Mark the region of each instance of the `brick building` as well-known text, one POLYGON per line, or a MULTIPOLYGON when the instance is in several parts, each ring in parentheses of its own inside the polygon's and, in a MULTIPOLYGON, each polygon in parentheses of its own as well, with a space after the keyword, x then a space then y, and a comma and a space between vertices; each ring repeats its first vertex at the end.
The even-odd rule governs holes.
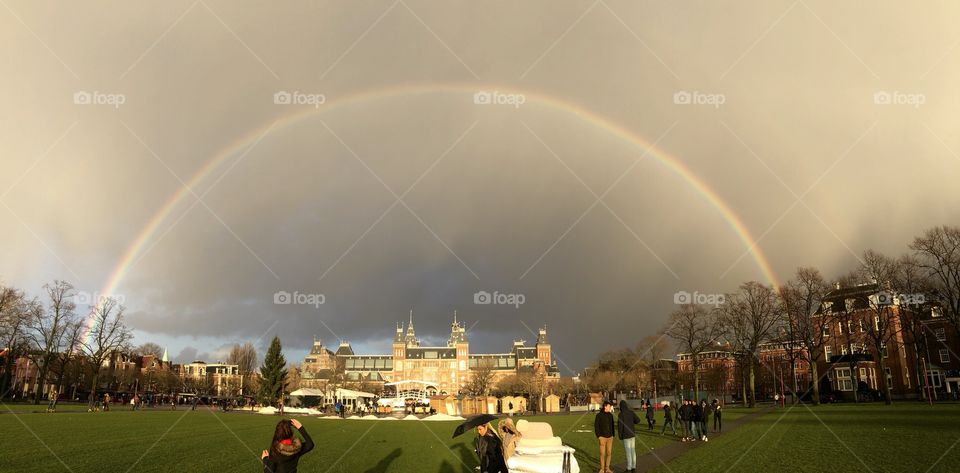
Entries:
POLYGON ((343 341, 335 352, 331 350, 316 339, 310 352, 304 359, 301 376, 301 387, 322 388, 338 377, 345 383, 355 383, 368 390, 377 391, 386 383, 406 381, 423 381, 435 385, 432 394, 458 394, 469 382, 473 371, 488 367, 493 371, 493 384, 509 376, 524 373, 542 373, 549 379, 559 379, 559 371, 551 354, 551 346, 547 338, 546 328, 540 328, 535 346, 526 346, 526 341, 516 340, 509 352, 488 354, 471 353, 464 325, 457 321, 455 313, 450 329, 450 334, 445 346, 424 346, 416 335, 412 313, 405 329, 402 323, 397 325, 390 354, 367 355, 355 353, 348 342, 343 341))

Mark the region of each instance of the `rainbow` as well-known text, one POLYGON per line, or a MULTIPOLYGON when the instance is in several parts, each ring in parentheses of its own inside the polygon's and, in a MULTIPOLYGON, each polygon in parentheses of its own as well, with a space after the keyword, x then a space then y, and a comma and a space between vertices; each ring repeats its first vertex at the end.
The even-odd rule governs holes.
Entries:
MULTIPOLYGON (((774 286, 778 286, 777 279, 768 261, 743 221, 717 193, 678 159, 657 148, 645 139, 610 119, 573 103, 563 101, 554 97, 522 89, 494 84, 458 83, 424 83, 415 85, 373 89, 328 101, 318 108, 298 107, 296 112, 276 119, 258 128, 250 130, 211 157, 183 186, 170 196, 148 221, 127 249, 111 273, 106 283, 98 294, 112 295, 147 244, 163 223, 183 200, 230 157, 259 140, 267 132, 293 124, 306 117, 325 113, 337 108, 364 102, 411 95, 440 94, 452 94, 461 96, 463 100, 472 100, 472 95, 479 90, 495 90, 503 93, 522 94, 527 98, 525 104, 534 104, 575 116, 585 122, 607 132, 644 151, 683 179, 715 209, 719 212, 750 253, 765 278, 774 286)), ((93 328, 93 317, 87 323, 87 337, 93 328)))

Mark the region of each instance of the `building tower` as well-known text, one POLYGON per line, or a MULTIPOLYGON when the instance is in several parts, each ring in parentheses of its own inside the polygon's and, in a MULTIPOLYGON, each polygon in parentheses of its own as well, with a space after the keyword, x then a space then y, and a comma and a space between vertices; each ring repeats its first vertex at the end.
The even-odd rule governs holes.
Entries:
POLYGON ((537 358, 543 362, 545 366, 550 366, 552 361, 551 358, 551 347, 547 337, 546 325, 539 329, 538 337, 536 342, 537 358))
POLYGON ((420 344, 418 339, 416 338, 414 329, 413 320, 413 312, 411 309, 410 314, 409 322, 406 333, 405 340, 408 347, 419 347, 420 344))
POLYGON ((448 343, 448 347, 453 347, 456 351, 456 369, 453 373, 455 378, 453 384, 455 387, 455 391, 459 391, 462 386, 466 385, 469 381, 469 346, 465 331, 465 326, 457 321, 457 314, 455 309, 454 318, 451 327, 451 334, 448 343))

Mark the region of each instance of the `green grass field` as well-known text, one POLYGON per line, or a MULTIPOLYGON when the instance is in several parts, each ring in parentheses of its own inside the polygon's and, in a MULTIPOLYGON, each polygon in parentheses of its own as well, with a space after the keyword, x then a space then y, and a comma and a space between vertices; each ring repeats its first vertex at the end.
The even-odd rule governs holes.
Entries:
POLYGON ((768 471, 815 472, 955 472, 960 470, 960 404, 945 404, 932 407, 914 402, 903 402, 889 407, 879 404, 857 405, 825 405, 808 409, 802 406, 777 410, 746 423, 729 434, 717 438, 654 470, 658 473, 755 472, 768 471))
MULTIPOLYGON (((0 414, 0 471, 71 472, 224 472, 258 471, 259 452, 268 446, 277 417, 242 413, 222 413, 201 409, 195 412, 166 410, 131 412, 126 408, 107 413, 76 412, 72 406, 55 413, 0 414)), ((658 472, 779 471, 926 471, 945 451, 950 450, 932 471, 957 471, 960 448, 950 448, 960 437, 960 405, 927 406, 912 403, 885 407, 881 405, 839 405, 816 407, 812 413, 803 407, 773 412, 758 418, 679 457, 658 472)), ((451 440, 456 422, 329 420, 308 417, 300 418, 317 443, 317 449, 301 461, 300 472, 473 472, 477 462, 471 446, 473 433, 451 440)), ((593 414, 535 417, 551 423, 565 443, 578 449, 578 458, 583 472, 597 471, 596 446, 592 430, 593 414)), ((659 436, 660 414, 655 435, 640 429, 637 444, 640 456, 676 441, 669 436, 659 436)), ((744 409, 728 408, 723 419, 726 424, 747 413, 744 409)), ((20 404, 8 407, 18 413, 44 409, 20 404)), ((623 451, 618 442, 614 450, 614 463, 624 462, 623 451)))
MULTIPOLYGON (((61 471, 86 472, 116 471, 159 472, 163 471, 218 472, 258 471, 259 452, 268 446, 277 417, 243 413, 220 413, 202 409, 193 412, 164 410, 132 412, 125 406, 108 413, 79 412, 84 407, 61 404, 58 414, 43 414, 44 406, 9 405, 14 412, 40 412, 15 415, 0 414, 0 472, 12 471, 51 472, 61 471)), ((472 448, 473 433, 450 439, 457 422, 334 420, 299 417, 317 443, 317 449, 302 460, 299 472, 379 472, 384 471, 473 472, 478 463, 472 448)), ((592 432, 593 414, 579 415, 540 416, 535 419, 549 422, 566 443, 578 449, 577 458, 585 472, 597 468, 595 437, 592 432)), ((642 432, 637 446, 640 453, 674 442, 671 438, 642 432)), ((614 462, 624 461, 622 449, 616 449, 614 462)))

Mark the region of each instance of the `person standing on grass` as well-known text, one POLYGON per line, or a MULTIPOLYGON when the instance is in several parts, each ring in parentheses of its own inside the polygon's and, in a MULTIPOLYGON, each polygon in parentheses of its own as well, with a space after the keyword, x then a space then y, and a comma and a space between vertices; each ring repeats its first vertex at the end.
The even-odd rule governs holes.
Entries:
POLYGON ((639 423, 640 420, 636 413, 630 408, 625 400, 621 400, 619 404, 619 410, 617 418, 617 432, 623 444, 626 457, 626 468, 628 473, 634 471, 636 467, 635 430, 634 426, 639 423))
POLYGON ((496 435, 491 425, 488 423, 476 426, 477 435, 475 442, 475 450, 478 455, 480 465, 479 469, 481 473, 507 473, 508 470, 505 464, 502 440, 496 435))
POLYGON ((670 403, 663 404, 664 420, 664 424, 662 428, 661 435, 665 434, 666 427, 669 425, 675 437, 677 434, 674 424, 671 410, 672 411, 670 403))
POLYGON ((284 400, 282 395, 281 395, 278 401, 278 413, 281 417, 283 416, 284 408, 284 400))
POLYGON ((51 393, 47 409, 47 412, 56 412, 56 407, 58 399, 58 393, 59 392, 55 391, 51 393))
POLYGON ((269 451, 264 449, 261 455, 264 473, 296 473, 300 457, 314 449, 314 443, 304 427, 297 419, 278 421, 269 451), (294 427, 298 431, 303 440, 294 438, 293 431, 294 427))
POLYGON ((707 402, 705 398, 701 402, 701 415, 700 428, 701 436, 703 441, 708 441, 708 435, 707 437, 711 409, 707 402))
POLYGON ((648 398, 646 405, 646 418, 648 426, 648 431, 654 431, 655 419, 654 415, 655 413, 654 407, 648 398))
POLYGON ((612 473, 611 461, 612 456, 614 429, 614 419, 611 412, 613 404, 609 401, 604 401, 600 412, 596 413, 594 426, 595 434, 598 439, 599 449, 600 473, 612 473))
POLYGON ((714 419, 714 423, 713 427, 715 432, 720 432, 722 429, 722 422, 721 418, 722 412, 722 406, 717 399, 714 399, 713 403, 714 419))
POLYGON ((688 409, 687 408, 687 400, 681 400, 676 414, 677 420, 681 429, 681 441, 687 441, 688 437, 687 424, 688 409))
POLYGON ((699 406, 694 399, 688 401, 689 415, 688 424, 689 426, 690 438, 693 442, 700 438, 699 427, 700 417, 699 406))

